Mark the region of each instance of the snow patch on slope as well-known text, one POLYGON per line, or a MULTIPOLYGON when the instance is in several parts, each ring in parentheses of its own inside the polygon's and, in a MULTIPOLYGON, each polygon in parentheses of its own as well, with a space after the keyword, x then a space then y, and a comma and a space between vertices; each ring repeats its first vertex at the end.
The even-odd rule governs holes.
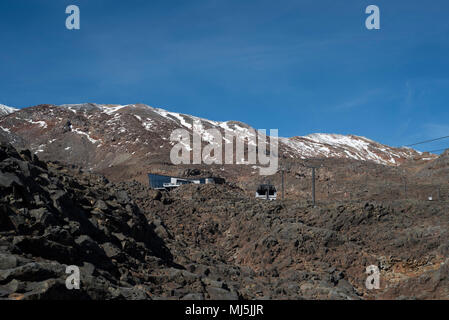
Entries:
POLYGON ((47 123, 44 121, 35 121, 27 119, 23 119, 27 122, 32 124, 36 124, 40 126, 42 128, 47 128, 47 123))
POLYGON ((116 112, 121 109, 126 107, 130 105, 118 105, 110 106, 102 105, 100 107, 104 113, 110 115, 116 112))
POLYGON ((165 118, 176 122, 176 120, 178 120, 182 126, 183 126, 189 129, 192 129, 192 124, 188 123, 185 119, 184 116, 178 113, 174 112, 170 112, 163 109, 157 108, 153 108, 153 111, 165 118))
POLYGON ((1 104, 0 105, 0 116, 2 116, 10 114, 15 112, 19 110, 20 109, 18 109, 1 104))
POLYGON ((72 129, 72 132, 74 132, 80 135, 82 135, 86 136, 89 141, 94 144, 98 142, 100 140, 93 139, 89 134, 78 129, 72 129))
POLYGON ((144 130, 150 131, 152 126, 153 126, 153 121, 151 119, 147 118, 146 121, 142 122, 142 126, 146 129, 144 130))

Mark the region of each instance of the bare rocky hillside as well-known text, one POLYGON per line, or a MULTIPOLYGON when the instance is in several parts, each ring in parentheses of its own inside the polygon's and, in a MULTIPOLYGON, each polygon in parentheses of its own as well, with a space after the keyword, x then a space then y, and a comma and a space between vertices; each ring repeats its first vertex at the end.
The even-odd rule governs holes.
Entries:
POLYGON ((256 165, 174 165, 169 162, 170 132, 180 128, 191 129, 193 120, 200 120, 205 128, 215 128, 223 132, 249 132, 250 126, 236 121, 218 122, 170 112, 138 104, 125 106, 84 104, 59 106, 44 105, 18 110, 7 108, 0 121, 0 299, 351 299, 425 299, 448 298, 448 260, 449 164, 447 151, 441 155, 423 154, 412 149, 387 147, 363 137, 315 134, 304 137, 279 138, 280 171, 269 177, 260 176, 256 165), (213 175, 226 178, 225 185, 187 185, 167 193, 148 189, 147 172, 164 173, 189 177, 213 175), (270 202, 253 199, 257 184, 269 181, 278 187, 279 200, 270 202), (82 290, 70 291, 65 288, 65 266, 78 265, 82 272, 82 290), (370 265, 377 265, 381 273, 381 289, 367 291, 365 268, 370 265), (311 204, 311 166, 316 167, 316 207, 311 204), (280 200, 282 172, 284 173, 285 200, 280 200))

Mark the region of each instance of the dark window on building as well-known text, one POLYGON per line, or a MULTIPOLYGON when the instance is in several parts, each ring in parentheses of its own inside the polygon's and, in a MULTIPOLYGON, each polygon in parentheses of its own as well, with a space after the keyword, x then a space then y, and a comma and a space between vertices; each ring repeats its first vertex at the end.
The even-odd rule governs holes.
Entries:
POLYGON ((172 177, 160 175, 154 174, 148 174, 149 178, 149 183, 151 188, 161 188, 165 187, 162 185, 165 183, 170 183, 172 177))
POLYGON ((267 191, 270 196, 274 196, 276 189, 273 185, 260 185, 257 190, 257 193, 260 195, 266 195, 267 193, 267 191))

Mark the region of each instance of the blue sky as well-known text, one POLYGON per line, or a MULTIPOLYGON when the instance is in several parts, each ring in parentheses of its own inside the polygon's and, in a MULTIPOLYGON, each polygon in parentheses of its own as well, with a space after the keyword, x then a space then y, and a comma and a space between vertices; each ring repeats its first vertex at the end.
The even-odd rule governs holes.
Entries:
MULTIPOLYGON (((292 136, 320 132, 362 135, 389 145, 404 145, 449 134, 449 2, 445 0, 422 1, 408 0, 346 0, 246 1, 240 0, 184 1, 133 0, 123 1, 101 0, 1 0, 0 5, 0 103, 17 107, 24 107, 44 103, 57 104, 87 102, 126 104, 138 102, 216 120, 239 120, 258 128, 278 128, 280 136, 292 136), (65 7, 71 4, 79 5, 81 12, 81 30, 70 31, 65 28, 65 7), (365 8, 371 4, 379 5, 381 12, 381 30, 368 31, 365 27, 365 8)), ((421 146, 417 149, 428 150, 449 147, 449 139, 421 146)))

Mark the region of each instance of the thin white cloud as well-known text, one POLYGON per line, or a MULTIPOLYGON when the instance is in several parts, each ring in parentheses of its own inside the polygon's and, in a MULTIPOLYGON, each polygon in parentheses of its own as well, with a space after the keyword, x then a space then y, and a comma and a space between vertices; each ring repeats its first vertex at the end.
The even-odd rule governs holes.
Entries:
POLYGON ((379 96, 385 92, 381 89, 375 89, 368 91, 353 97, 343 102, 339 103, 335 105, 330 108, 332 111, 343 111, 352 110, 352 109, 361 107, 370 102, 375 98, 379 97, 379 96))
POLYGON ((438 138, 444 136, 449 136, 449 125, 445 124, 432 123, 428 123, 424 125, 424 128, 426 133, 429 138, 438 138))

